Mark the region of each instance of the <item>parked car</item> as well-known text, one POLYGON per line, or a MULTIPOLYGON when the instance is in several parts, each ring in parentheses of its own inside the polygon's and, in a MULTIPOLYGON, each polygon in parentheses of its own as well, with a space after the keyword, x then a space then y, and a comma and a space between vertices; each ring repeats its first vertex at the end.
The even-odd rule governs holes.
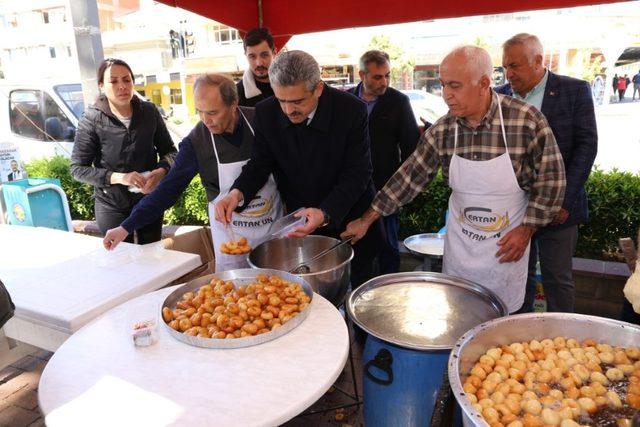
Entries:
POLYGON ((56 155, 70 156, 79 118, 84 111, 81 86, 79 83, 46 83, 38 84, 0 83, 0 143, 13 143, 18 147, 22 161, 28 161, 34 158, 49 157, 56 155))
POLYGON ((447 114, 448 108, 442 97, 434 95, 422 90, 401 90, 402 93, 406 94, 409 98, 416 121, 419 125, 422 125, 421 117, 431 123, 433 123, 443 116, 447 114))
MULTIPOLYGON (((79 120, 84 112, 85 107, 80 83, 0 83, 0 143, 12 143, 18 147, 21 161, 25 163, 36 158, 47 158, 60 155, 70 158, 74 139, 79 120)), ((167 121, 168 128, 173 141, 177 144, 184 135, 167 121)), ((142 99, 147 100, 141 94, 135 93, 142 99)))

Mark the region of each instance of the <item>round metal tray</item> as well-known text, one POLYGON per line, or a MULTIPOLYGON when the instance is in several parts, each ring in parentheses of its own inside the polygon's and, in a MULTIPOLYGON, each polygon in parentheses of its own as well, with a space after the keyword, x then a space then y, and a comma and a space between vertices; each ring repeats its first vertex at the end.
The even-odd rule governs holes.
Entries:
POLYGON ((270 269, 237 269, 204 276, 190 281, 173 291, 164 301, 159 310, 160 315, 159 322, 162 323, 171 336, 180 341, 198 347, 218 349, 226 349, 248 347, 264 343, 278 338, 288 333, 304 321, 310 311, 313 300, 313 291, 310 285, 302 278, 286 272, 270 269), (173 309, 184 293, 197 290, 202 286, 210 283, 212 279, 218 279, 226 281, 232 281, 236 287, 255 282, 256 276, 261 274, 269 276, 275 275, 287 281, 300 284, 304 291, 311 299, 309 305, 295 317, 274 331, 254 336, 231 339, 204 338, 195 336, 190 336, 175 330, 168 325, 162 317, 162 307, 168 307, 173 309))
POLYGON ((444 244, 445 234, 432 233, 425 233, 423 234, 419 234, 408 237, 403 241, 404 245, 409 251, 410 253, 419 257, 429 256, 435 258, 442 258, 443 254, 438 252, 430 251, 420 251, 418 248, 420 243, 428 241, 442 241, 442 244, 444 244))
POLYGON ((489 425, 474 407, 462 388, 464 380, 476 362, 489 348, 519 342, 549 338, 560 336, 580 341, 591 339, 614 346, 635 347, 640 341, 640 326, 615 320, 593 316, 569 313, 531 313, 499 318, 483 323, 468 331, 461 336, 452 351, 448 363, 449 381, 454 394, 463 411, 464 426, 488 427, 489 425))
POLYGON ((490 290, 467 280, 439 273, 423 272, 406 272, 379 276, 365 283, 350 294, 347 303, 347 310, 352 320, 369 334, 387 342, 406 348, 418 350, 446 350, 451 349, 460 336, 473 327, 494 318, 506 315, 508 311, 503 302, 490 290))

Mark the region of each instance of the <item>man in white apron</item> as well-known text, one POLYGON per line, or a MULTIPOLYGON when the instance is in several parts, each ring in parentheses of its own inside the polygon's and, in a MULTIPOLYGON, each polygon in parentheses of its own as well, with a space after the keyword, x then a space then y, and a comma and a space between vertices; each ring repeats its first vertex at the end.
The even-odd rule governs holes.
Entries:
POLYGON ((493 70, 490 55, 483 49, 471 45, 453 50, 443 61, 440 68, 440 79, 443 86, 443 96, 450 109, 449 114, 437 121, 421 138, 416 149, 376 196, 369 210, 360 218, 350 223, 342 236, 353 236, 356 241, 378 217, 390 214, 413 199, 433 178, 440 167, 451 189, 443 265, 444 273, 479 283, 496 293, 512 313, 518 310, 524 299, 530 239, 536 228, 550 223, 561 206, 564 194, 565 178, 562 158, 550 128, 541 113, 531 106, 508 97, 499 96, 490 88, 493 70))
MULTIPOLYGON (((251 124, 254 112, 252 108, 238 107, 238 98, 235 85, 227 77, 217 74, 206 74, 199 77, 194 84, 195 105, 201 120, 180 144, 177 158, 170 171, 154 191, 137 204, 129 217, 118 227, 108 231, 104 239, 106 249, 113 249, 132 231, 155 219, 163 211, 173 205, 194 177, 199 174, 206 191, 210 209, 219 197, 226 194, 251 154, 253 142, 253 129, 251 124)), ((282 205, 273 178, 269 177, 265 184, 250 202, 243 213, 234 215, 229 225, 225 226, 216 221, 210 221, 216 257, 216 271, 247 267, 246 254, 231 255, 222 253, 220 247, 224 243, 245 237, 252 248, 269 235, 271 226, 282 214, 282 205)))

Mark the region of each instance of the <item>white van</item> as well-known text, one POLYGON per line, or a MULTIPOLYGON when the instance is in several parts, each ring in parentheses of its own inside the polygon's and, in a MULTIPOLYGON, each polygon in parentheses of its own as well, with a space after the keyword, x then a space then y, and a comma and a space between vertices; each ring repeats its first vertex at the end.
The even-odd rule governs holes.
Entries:
POLYGON ((81 84, 77 83, 50 83, 34 84, 6 83, 0 82, 0 143, 11 143, 18 147, 22 163, 33 159, 58 155, 70 157, 78 121, 84 111, 84 107, 81 84))

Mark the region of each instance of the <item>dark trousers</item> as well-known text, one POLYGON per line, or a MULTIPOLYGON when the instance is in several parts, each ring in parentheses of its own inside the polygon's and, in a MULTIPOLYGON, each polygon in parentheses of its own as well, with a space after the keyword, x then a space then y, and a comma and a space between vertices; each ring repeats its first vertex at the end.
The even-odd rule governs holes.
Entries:
POLYGON ((621 320, 627 322, 638 325, 640 325, 640 314, 635 312, 631 303, 624 297, 622 312, 621 313, 621 320))
POLYGON ((635 99, 636 93, 637 91, 638 95, 638 96, 640 100, 640 84, 634 84, 634 88, 633 95, 632 99, 635 99))
POLYGON ((379 254, 384 241, 384 230, 380 219, 370 227, 366 235, 357 243, 353 246, 354 252, 354 257, 351 263, 351 284, 352 290, 355 289, 365 282, 371 279, 375 276, 375 261, 379 254))
POLYGON ((572 274, 572 260, 576 246, 578 233, 577 225, 557 230, 542 230, 533 235, 531 245, 529 263, 529 270, 524 303, 518 313, 532 312, 535 295, 535 285, 536 263, 540 262, 544 292, 547 303, 547 312, 574 312, 575 291, 572 274))
POLYGON ((398 235, 400 223, 399 213, 396 213, 382 218, 382 224, 384 231, 384 241, 381 247, 378 259, 378 266, 380 275, 395 273, 399 272, 400 262, 400 254, 398 244, 398 235))
MULTIPOLYGON (((110 229, 118 227, 129 215, 131 211, 116 211, 105 208, 96 203, 95 210, 95 215, 97 224, 103 236, 110 229)), ((127 242, 134 243, 134 233, 135 233, 138 244, 144 244, 156 242, 161 239, 163 216, 162 214, 158 219, 147 225, 138 229, 133 233, 129 234, 125 240, 127 242)))

